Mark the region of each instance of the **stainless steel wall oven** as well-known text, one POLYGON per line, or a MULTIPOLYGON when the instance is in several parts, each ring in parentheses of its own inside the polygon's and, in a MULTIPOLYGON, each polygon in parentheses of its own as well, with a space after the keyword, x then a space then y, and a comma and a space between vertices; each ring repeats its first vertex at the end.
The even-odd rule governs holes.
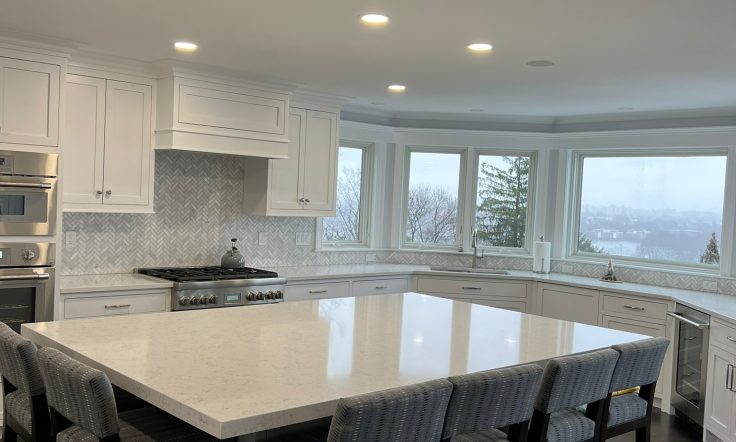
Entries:
POLYGON ((47 243, 0 243, 0 320, 8 325, 18 333, 22 323, 49 321, 53 320, 54 278, 54 258, 55 248, 53 244, 47 243))
POLYGON ((10 151, 0 151, 0 235, 5 236, 13 235, 18 236, 55 235, 57 210, 57 190, 58 154, 50 154, 10 151))

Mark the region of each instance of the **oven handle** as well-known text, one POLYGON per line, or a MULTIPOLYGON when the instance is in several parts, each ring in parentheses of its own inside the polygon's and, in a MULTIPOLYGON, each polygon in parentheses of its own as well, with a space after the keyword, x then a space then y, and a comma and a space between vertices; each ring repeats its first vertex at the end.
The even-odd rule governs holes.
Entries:
POLYGON ((685 316, 675 312, 666 312, 667 316, 669 316, 675 319, 696 327, 699 329, 707 329, 710 325, 707 323, 700 323, 686 317, 685 316))
POLYGON ((13 182, 0 182, 0 187, 21 188, 44 189, 52 189, 52 184, 44 182, 40 183, 35 183, 13 182))
POLYGON ((6 275, 0 275, 0 282, 18 281, 29 280, 46 280, 50 278, 50 274, 46 273, 35 273, 31 274, 6 275))

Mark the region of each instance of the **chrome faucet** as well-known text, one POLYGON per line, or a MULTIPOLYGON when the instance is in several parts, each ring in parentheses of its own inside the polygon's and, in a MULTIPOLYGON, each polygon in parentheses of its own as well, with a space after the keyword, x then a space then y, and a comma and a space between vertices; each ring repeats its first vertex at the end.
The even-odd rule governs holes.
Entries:
POLYGON ((478 260, 483 259, 483 254, 481 250, 481 256, 478 256, 478 230, 474 229, 472 233, 471 240, 471 246, 473 250, 472 268, 477 268, 478 264, 478 260))

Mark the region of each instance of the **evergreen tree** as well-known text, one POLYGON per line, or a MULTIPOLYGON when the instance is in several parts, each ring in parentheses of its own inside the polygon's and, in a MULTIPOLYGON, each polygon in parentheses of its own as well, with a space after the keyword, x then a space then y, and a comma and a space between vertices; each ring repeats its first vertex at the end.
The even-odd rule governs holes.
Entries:
POLYGON ((507 167, 503 168, 484 162, 481 165, 478 183, 478 193, 479 201, 476 214, 476 225, 478 229, 480 241, 488 245, 506 247, 524 247, 526 228, 526 217, 529 187, 530 158, 521 156, 503 156, 503 160, 507 167))
POLYGON ((578 251, 583 252, 595 253, 602 254, 606 251, 601 247, 597 247, 593 244, 592 240, 582 233, 580 233, 578 240, 578 251))
POLYGON ((706 248, 704 252, 700 258, 700 263, 707 264, 719 264, 720 258, 719 250, 716 237, 716 233, 714 232, 711 237, 707 244, 706 248))

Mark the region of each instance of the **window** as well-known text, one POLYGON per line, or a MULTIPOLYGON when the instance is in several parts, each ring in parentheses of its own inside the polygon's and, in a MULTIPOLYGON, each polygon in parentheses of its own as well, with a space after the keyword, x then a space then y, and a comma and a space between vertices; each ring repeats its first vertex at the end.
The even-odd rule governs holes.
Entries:
POLYGON ((578 168, 576 230, 572 236, 577 239, 573 252, 581 256, 608 255, 642 261, 655 261, 682 265, 718 267, 720 262, 719 249, 723 211, 726 165, 726 153, 673 154, 654 155, 648 154, 636 155, 580 155, 577 160, 578 168))
POLYGON ((338 148, 338 163, 336 201, 336 216, 322 218, 322 244, 328 246, 353 245, 367 245, 368 205, 369 155, 370 147, 363 145, 348 145, 348 143, 341 143, 346 145, 338 148))
POLYGON ((477 156, 476 181, 475 227, 478 231, 478 238, 481 246, 488 247, 527 249, 527 239, 530 235, 530 194, 533 172, 533 164, 531 155, 502 155, 480 154, 477 156))
POLYGON ((405 202, 405 244, 420 247, 457 247, 459 243, 458 229, 459 225, 459 199, 460 181, 463 155, 459 152, 445 152, 408 150, 408 185, 405 202))

